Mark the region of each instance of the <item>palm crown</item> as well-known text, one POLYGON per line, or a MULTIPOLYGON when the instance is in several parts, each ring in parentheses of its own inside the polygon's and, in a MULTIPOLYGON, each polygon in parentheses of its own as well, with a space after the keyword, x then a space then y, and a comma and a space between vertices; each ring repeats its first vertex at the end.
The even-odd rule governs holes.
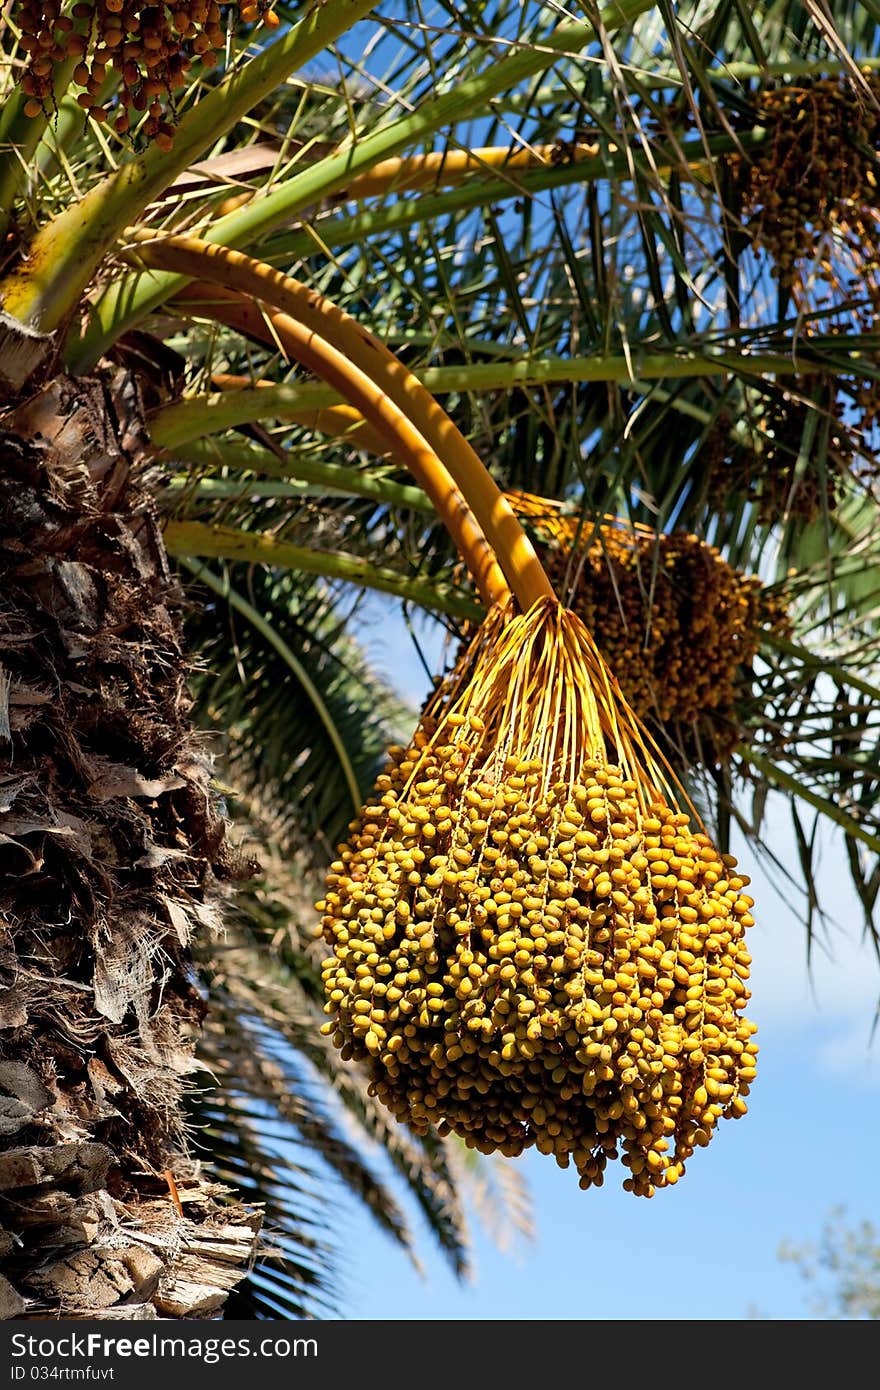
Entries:
MULTIPOLYGON (((723 850, 735 819, 759 854, 767 790, 787 796, 799 843, 807 930, 818 908, 811 867, 818 825, 842 835, 871 932, 878 879, 876 477, 878 243, 876 204, 880 58, 873 7, 844 3, 613 3, 569 19, 540 5, 410 7, 333 0, 304 10, 183 6, 158 48, 125 8, 75 6, 62 27, 35 4, 13 5, 6 23, 9 95, 0 123, 0 210, 6 233, 5 324, 18 327, 0 361, 10 403, 50 373, 130 372, 137 379, 149 498, 187 591, 197 725, 222 733, 220 783, 248 844, 263 843, 261 876, 240 893, 223 950, 199 948, 213 1011, 202 1052, 219 1083, 196 1100, 203 1141, 244 1196, 265 1196, 289 1262, 245 1293, 261 1312, 314 1310, 328 1294, 319 1235, 307 1235, 308 1192, 290 1207, 294 1167, 271 1142, 271 1123, 285 1124, 343 1175, 386 1228, 409 1245, 406 1218, 325 1099, 332 1086, 357 1128, 381 1143, 459 1269, 467 1238, 455 1187, 478 1181, 455 1142, 394 1126, 370 1093, 364 1071, 342 1062, 318 1031, 321 996, 308 910, 314 880, 369 790, 390 742, 406 738, 414 718, 368 668, 351 633, 358 588, 374 588, 436 615, 458 639, 493 597, 493 572, 466 532, 451 530, 478 583, 460 565, 430 450, 455 473, 428 405, 408 405, 421 382, 510 495, 563 599, 586 606, 600 649, 723 850), (371 397, 355 326, 370 330, 395 356, 371 397), (701 709, 673 700, 700 679, 701 709)), ((497 1179, 517 1213, 522 1196, 501 1169, 497 1179)))

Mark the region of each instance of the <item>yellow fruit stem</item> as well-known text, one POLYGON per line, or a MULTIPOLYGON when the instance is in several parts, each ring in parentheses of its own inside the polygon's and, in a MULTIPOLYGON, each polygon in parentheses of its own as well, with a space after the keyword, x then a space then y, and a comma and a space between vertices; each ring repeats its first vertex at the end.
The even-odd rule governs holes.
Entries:
MULTIPOLYGON (((300 337, 306 348, 312 334, 331 344, 345 370, 339 381, 356 370, 377 388, 386 412, 382 428, 387 432, 387 407, 392 403, 422 439, 452 477, 499 562, 523 611, 542 597, 556 598, 551 584, 513 509, 479 458, 438 403, 411 372, 379 340, 328 299, 281 272, 232 249, 184 236, 156 240, 146 231, 133 232, 142 262, 158 269, 208 281, 250 297, 252 303, 270 306, 258 335, 270 343, 268 322, 278 315, 305 331, 300 337)), ((350 391, 341 384, 336 388, 360 409, 350 391)), ((218 295, 218 308, 229 302, 229 292, 218 295)), ((368 419, 378 426, 374 399, 368 419)))
MULTIPOLYGON (((451 149, 407 156, 398 156, 381 161, 335 194, 334 202, 359 201, 366 198, 425 189, 433 191, 445 186, 454 186, 469 176, 482 172, 516 173, 560 163, 569 164, 596 157, 600 151, 598 145, 578 142, 568 148, 558 143, 516 148, 505 146, 477 147, 473 149, 451 149)), ((218 215, 225 215, 257 197, 257 190, 249 190, 226 199, 217 209, 218 215)))
POLYGON ((541 145, 516 149, 508 147, 478 147, 473 149, 440 151, 385 160, 351 182, 338 196, 346 201, 357 200, 386 193, 438 188, 447 184, 455 184, 468 175, 491 169, 513 173, 553 163, 566 162, 570 163, 598 156, 599 145, 576 143, 570 151, 558 144, 541 145))
MULTIPOLYGON (((336 437, 352 436, 352 443, 360 450, 386 458, 392 453, 386 438, 368 424, 361 413, 349 404, 329 407, 293 411, 287 419, 314 432, 336 437)), ((251 388, 270 388, 276 386, 276 382, 264 379, 254 380, 249 377, 224 373, 214 373, 211 377, 211 385, 221 392, 244 390, 251 388)), ((178 303, 185 303, 186 295, 185 290, 178 298, 178 303)), ((174 407, 164 407, 162 414, 169 413, 174 407)))
POLYGON ((234 374, 222 372, 213 372, 210 381, 212 386, 221 391, 244 389, 248 387, 265 389, 275 385, 274 381, 268 378, 255 378, 239 374, 234 374))
POLYGON ((329 384, 346 397, 411 472, 424 489, 459 550, 486 605, 507 604, 512 594, 485 536, 447 470, 418 431, 382 390, 329 342, 288 315, 259 304, 238 291, 211 284, 194 284, 187 287, 188 302, 206 316, 253 336, 261 336, 329 384))

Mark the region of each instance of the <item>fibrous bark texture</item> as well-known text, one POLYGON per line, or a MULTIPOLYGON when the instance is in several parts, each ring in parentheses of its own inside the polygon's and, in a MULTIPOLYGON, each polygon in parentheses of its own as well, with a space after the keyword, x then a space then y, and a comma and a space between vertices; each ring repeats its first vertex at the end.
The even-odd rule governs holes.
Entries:
POLYGON ((149 507, 149 480, 141 471, 140 400, 135 378, 122 372, 111 381, 56 380, 0 415, 0 987, 0 1316, 205 1317, 217 1311, 253 1255, 259 1216, 222 1200, 222 1189, 203 1180, 183 1144, 181 1099, 203 1006, 190 965, 189 939, 217 926, 217 880, 226 875, 223 827, 210 798, 208 765, 192 734, 180 636, 180 592, 168 571, 159 531, 149 507))

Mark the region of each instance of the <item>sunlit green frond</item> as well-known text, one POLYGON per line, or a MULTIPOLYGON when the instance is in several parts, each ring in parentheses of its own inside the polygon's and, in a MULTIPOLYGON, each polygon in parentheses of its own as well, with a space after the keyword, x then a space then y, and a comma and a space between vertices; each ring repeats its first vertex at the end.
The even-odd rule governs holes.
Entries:
POLYGON ((200 724, 221 739, 232 775, 246 788, 274 797, 291 842, 311 846, 315 855, 326 857, 356 812, 352 780, 363 793, 373 782, 388 745, 409 717, 398 699, 370 673, 357 648, 345 634, 346 613, 351 601, 335 595, 332 589, 291 572, 275 574, 256 567, 236 580, 248 604, 270 626, 258 627, 222 595, 209 590, 205 599, 190 609, 190 639, 203 663, 194 685, 200 724), (303 671, 292 666, 268 633, 277 634, 303 671))

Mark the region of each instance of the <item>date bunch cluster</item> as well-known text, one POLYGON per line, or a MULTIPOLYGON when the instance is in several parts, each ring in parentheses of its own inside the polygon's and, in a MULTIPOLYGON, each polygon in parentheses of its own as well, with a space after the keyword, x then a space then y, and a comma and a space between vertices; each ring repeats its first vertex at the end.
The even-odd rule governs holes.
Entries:
POLYGON ((786 622, 781 602, 757 579, 731 566, 714 546, 688 532, 657 533, 619 524, 580 528, 576 517, 549 510, 545 500, 515 493, 511 503, 531 521, 544 567, 558 592, 566 593, 570 605, 593 634, 628 703, 643 720, 659 721, 662 725, 701 726, 698 746, 703 759, 724 760, 741 737, 736 702, 766 629, 785 630, 786 622))
POLYGON ((408 747, 397 747, 329 872, 320 912, 329 954, 323 965, 328 1033, 343 1055, 367 1064, 373 1091, 397 1118, 420 1131, 454 1132, 480 1151, 516 1156, 529 1146, 576 1170, 582 1188, 601 1185, 608 1161, 621 1161, 626 1189, 644 1197, 678 1182, 693 1151, 708 1144, 721 1119, 743 1115, 756 1064, 755 1026, 744 1016, 750 960, 744 937, 753 920, 746 878, 657 790, 636 758, 638 746, 598 705, 587 679, 596 679, 595 650, 577 616, 548 601, 506 623, 504 642, 477 647, 476 666, 438 691, 408 747))
MULTIPOLYGON (((880 185, 877 178, 880 153, 880 75, 865 70, 858 81, 854 74, 798 79, 757 93, 754 122, 766 129, 766 139, 748 160, 733 156, 731 162, 742 205, 741 218, 757 249, 769 252, 773 274, 789 290, 806 337, 844 332, 874 333, 880 309, 880 185)), ((793 487, 794 466, 807 435, 803 428, 812 393, 806 380, 791 399, 770 403, 770 427, 783 441, 782 447, 759 450, 758 469, 765 515, 772 519, 772 508, 813 521, 840 501, 839 475, 848 473, 858 436, 875 428, 880 415, 880 383, 856 372, 852 378, 816 382, 819 397, 832 397, 821 413, 819 435, 828 430, 824 471, 811 470, 793 487)), ((859 462, 874 477, 870 447, 859 462)))
POLYGON ((744 216, 758 244, 773 255, 777 274, 789 276, 800 259, 831 256, 830 236, 850 232, 865 240, 864 253, 878 267, 877 225, 865 212, 877 205, 877 156, 880 151, 880 77, 867 73, 860 85, 848 77, 806 79, 765 90, 756 97, 756 122, 767 129, 768 138, 747 163, 737 163, 744 196, 744 216))
MULTIPOLYGON (((82 89, 76 100, 97 121, 112 119, 117 132, 124 133, 145 112, 142 134, 170 150, 174 133, 173 99, 196 60, 206 69, 215 65, 227 39, 222 12, 231 8, 214 0, 175 0, 170 4, 142 4, 137 0, 81 0, 70 8, 58 0, 20 0, 12 6, 14 20, 21 31, 21 46, 28 56, 22 82, 28 114, 54 113, 56 75, 69 62, 74 62, 73 83, 82 89)), ((280 23, 268 0, 242 4, 238 12, 242 23, 280 23)))
MULTIPOLYGON (((842 384, 851 404, 846 404, 840 382, 817 374, 805 374, 750 403, 747 433, 735 443, 731 437, 729 417, 721 417, 706 439, 701 458, 710 506, 723 513, 736 500, 751 501, 760 524, 770 527, 794 519, 808 526, 834 513, 847 494, 847 479, 868 481, 876 477, 877 463, 858 447, 860 432, 876 425, 880 403, 878 384, 854 379, 842 384), (802 451, 807 440, 812 440, 812 450, 821 457, 803 464, 802 451)), ((759 590, 762 613, 760 621, 784 632, 787 625, 777 598, 759 590)))

